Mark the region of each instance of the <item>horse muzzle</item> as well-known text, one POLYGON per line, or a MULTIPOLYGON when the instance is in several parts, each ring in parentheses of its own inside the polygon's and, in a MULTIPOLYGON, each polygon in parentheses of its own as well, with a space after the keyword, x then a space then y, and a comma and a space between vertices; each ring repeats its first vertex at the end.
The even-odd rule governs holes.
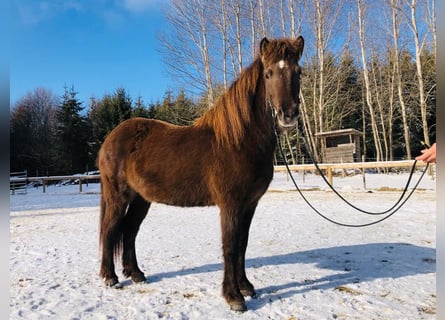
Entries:
POLYGON ((276 117, 278 125, 283 129, 289 129, 294 127, 297 125, 298 121, 299 114, 298 107, 293 107, 286 111, 281 110, 277 112, 277 117, 276 117))

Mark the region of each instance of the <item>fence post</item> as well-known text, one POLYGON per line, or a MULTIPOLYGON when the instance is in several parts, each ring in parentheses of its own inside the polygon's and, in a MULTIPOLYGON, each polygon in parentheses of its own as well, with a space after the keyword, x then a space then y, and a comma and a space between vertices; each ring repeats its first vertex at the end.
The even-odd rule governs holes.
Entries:
POLYGON ((79 178, 79 192, 82 193, 82 180, 83 179, 79 178))
MULTIPOLYGON (((303 183, 305 183, 305 175, 306 171, 304 169, 302 174, 303 178, 303 183)), ((305 164, 305 159, 303 155, 302 158, 302 163, 305 164)))
POLYGON ((42 185, 43 193, 47 192, 46 191, 46 180, 44 179, 42 179, 42 185))
POLYGON ((331 186, 333 186, 333 180, 332 167, 328 166, 326 170, 327 170, 327 174, 328 180, 331 186))
MULTIPOLYGON (((363 168, 361 169, 362 173, 362 177, 363 185, 364 190, 366 190, 366 183, 365 172, 365 168, 363 168)), ((362 155, 362 162, 365 162, 365 157, 366 156, 362 155)))

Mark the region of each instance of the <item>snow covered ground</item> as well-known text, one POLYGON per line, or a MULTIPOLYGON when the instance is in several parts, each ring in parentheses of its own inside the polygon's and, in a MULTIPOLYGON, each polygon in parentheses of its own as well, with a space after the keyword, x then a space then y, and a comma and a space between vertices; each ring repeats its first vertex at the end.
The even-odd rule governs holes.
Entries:
MULTIPOLYGON (((257 299, 247 299, 248 311, 242 314, 231 312, 221 295, 222 263, 218 211, 216 207, 196 208, 179 208, 154 204, 142 226, 136 243, 140 266, 148 278, 148 284, 133 284, 118 273, 124 289, 107 289, 98 275, 99 267, 98 236, 99 184, 91 184, 79 195, 77 186, 50 186, 44 195, 40 189, 29 189, 27 195, 11 195, 10 200, 10 319, 287 319, 436 319, 436 251, 435 180, 426 175, 418 190, 400 211, 384 222, 367 228, 347 228, 334 225, 320 218, 304 203, 284 174, 276 174, 269 191, 260 202, 252 225, 247 257, 247 272, 258 293, 257 299)), ((346 198, 363 208, 378 211, 390 207, 398 197, 407 178, 407 174, 366 174, 367 190, 363 190, 361 175, 334 179, 334 184, 346 198)), ((363 223, 375 219, 347 208, 324 184, 320 177, 310 174, 296 177, 306 196, 318 209, 330 217, 348 223, 363 223)))

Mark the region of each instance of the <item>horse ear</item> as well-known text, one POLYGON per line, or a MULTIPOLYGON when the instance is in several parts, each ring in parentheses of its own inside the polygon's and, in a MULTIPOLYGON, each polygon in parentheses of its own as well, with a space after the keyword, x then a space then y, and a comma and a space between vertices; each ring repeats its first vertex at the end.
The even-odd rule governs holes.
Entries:
POLYGON ((298 59, 299 61, 301 57, 303 52, 304 46, 304 38, 300 35, 295 41, 296 45, 299 49, 298 55, 298 59))
POLYGON ((265 37, 261 40, 260 45, 260 55, 263 56, 268 44, 270 43, 268 39, 265 37))

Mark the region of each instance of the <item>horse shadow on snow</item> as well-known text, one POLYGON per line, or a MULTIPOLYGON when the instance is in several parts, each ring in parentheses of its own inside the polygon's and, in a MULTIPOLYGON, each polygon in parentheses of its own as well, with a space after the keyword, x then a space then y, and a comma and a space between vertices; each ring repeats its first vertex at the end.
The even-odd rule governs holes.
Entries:
MULTIPOLYGON (((302 251, 287 254, 246 259, 246 271, 255 286, 254 269, 270 266, 305 264, 314 265, 314 268, 331 270, 335 272, 318 278, 313 278, 312 274, 300 274, 296 273, 292 275, 288 274, 284 277, 301 280, 284 283, 262 288, 256 284, 257 298, 247 302, 249 309, 256 309, 277 299, 282 299, 314 290, 321 290, 334 289, 340 286, 379 279, 389 278, 393 279, 407 276, 432 273, 436 273, 436 252, 434 248, 423 247, 405 243, 370 243, 345 246, 339 246, 302 251)), ((174 271, 155 274, 148 277, 148 282, 157 282, 163 279, 203 273, 222 271, 223 263, 215 263, 174 271)), ((267 277, 267 273, 262 272, 263 277, 267 277)))

